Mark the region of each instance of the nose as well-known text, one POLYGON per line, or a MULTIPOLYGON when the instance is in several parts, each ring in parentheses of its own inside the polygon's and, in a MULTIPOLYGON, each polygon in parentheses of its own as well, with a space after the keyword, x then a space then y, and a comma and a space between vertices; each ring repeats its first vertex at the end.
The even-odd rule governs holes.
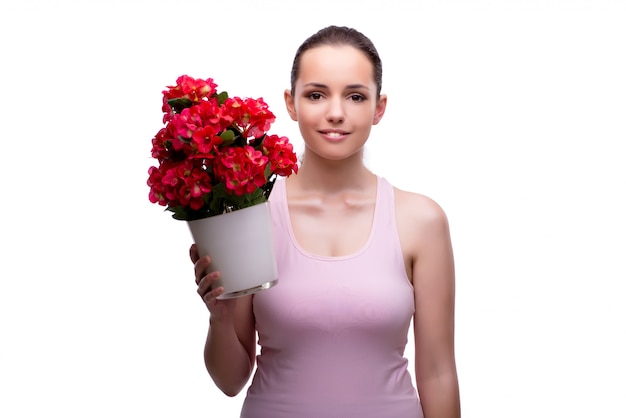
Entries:
POLYGON ((345 119, 345 110, 343 104, 344 104, 342 99, 338 97, 328 100, 328 105, 327 114, 326 118, 328 122, 335 123, 342 123, 345 119))

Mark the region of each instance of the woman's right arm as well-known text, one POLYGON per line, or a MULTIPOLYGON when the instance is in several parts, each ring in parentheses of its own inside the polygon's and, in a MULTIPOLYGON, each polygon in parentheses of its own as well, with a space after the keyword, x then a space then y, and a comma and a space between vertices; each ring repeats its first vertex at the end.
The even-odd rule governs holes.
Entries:
POLYGON ((256 353, 256 337, 251 295, 232 299, 220 300, 216 298, 224 292, 222 286, 211 290, 211 286, 219 277, 219 271, 205 275, 206 268, 210 263, 209 256, 200 258, 195 244, 190 247, 190 256, 194 266, 198 292, 210 312, 210 323, 204 351, 204 360, 208 372, 217 386, 228 396, 235 396, 241 391, 248 381, 254 368, 256 353))

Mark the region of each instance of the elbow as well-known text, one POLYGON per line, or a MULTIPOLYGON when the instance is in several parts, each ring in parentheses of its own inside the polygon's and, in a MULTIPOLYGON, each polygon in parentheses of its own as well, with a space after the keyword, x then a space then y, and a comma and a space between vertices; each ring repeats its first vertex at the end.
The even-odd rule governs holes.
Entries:
POLYGON ((237 396, 242 390, 244 386, 245 385, 239 384, 227 384, 221 383, 223 384, 217 384, 217 385, 222 392, 227 396, 232 398, 233 397, 237 396))
POLYGON ((228 397, 235 397, 244 389, 252 373, 246 373, 242 371, 239 373, 233 373, 233 369, 226 372, 223 370, 212 370, 211 368, 207 367, 208 372, 216 386, 228 397))
POLYGON ((222 392, 227 396, 232 398, 233 397, 237 396, 240 392, 242 390, 232 389, 222 389, 222 392))
POLYGON ((223 358, 218 359, 205 352, 205 363, 206 369, 217 388, 228 397, 235 397, 243 390, 252 375, 254 364, 251 360, 242 356, 223 358))

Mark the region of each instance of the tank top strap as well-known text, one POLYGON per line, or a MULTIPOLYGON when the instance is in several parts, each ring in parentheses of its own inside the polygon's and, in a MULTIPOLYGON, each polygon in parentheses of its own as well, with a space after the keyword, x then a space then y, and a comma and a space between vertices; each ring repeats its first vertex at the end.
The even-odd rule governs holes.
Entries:
POLYGON ((398 275, 406 277, 406 272, 404 264, 404 258, 397 226, 395 204, 395 193, 393 185, 384 178, 379 176, 378 185, 376 207, 372 228, 371 244, 369 250, 378 257, 385 256, 389 262, 389 267, 393 269, 398 275))
POLYGON ((384 177, 378 177, 378 182, 376 202, 374 217, 372 225, 372 232, 378 235, 375 241, 385 243, 382 245, 388 245, 391 240, 397 240, 397 234, 395 212, 394 188, 384 177))
POLYGON ((288 206, 287 208, 286 189, 286 183, 284 178, 280 178, 276 180, 274 184, 268 200, 270 203, 272 213, 272 217, 275 223, 278 221, 288 219, 287 214, 288 206))
POLYGON ((392 185, 383 177, 378 176, 376 204, 374 221, 374 226, 380 222, 387 224, 395 219, 394 191, 392 185))

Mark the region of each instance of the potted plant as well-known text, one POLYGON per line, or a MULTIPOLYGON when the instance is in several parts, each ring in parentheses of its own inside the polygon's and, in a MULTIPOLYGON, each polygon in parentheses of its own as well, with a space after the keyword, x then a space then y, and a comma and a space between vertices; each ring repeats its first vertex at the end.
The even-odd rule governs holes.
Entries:
POLYGON ((275 117, 263 99, 231 97, 224 91, 219 93, 213 79, 198 79, 183 75, 177 78, 176 84, 163 91, 163 126, 152 139, 152 157, 159 162, 148 169, 149 200, 172 212, 173 219, 186 221, 201 256, 208 254, 212 259, 211 269, 221 271, 221 285, 226 288, 221 298, 237 297, 271 287, 277 282, 270 213, 268 198, 278 176, 286 177, 298 171, 297 158, 287 137, 267 134, 275 117), (253 257, 249 260, 242 260, 243 255, 253 257))

